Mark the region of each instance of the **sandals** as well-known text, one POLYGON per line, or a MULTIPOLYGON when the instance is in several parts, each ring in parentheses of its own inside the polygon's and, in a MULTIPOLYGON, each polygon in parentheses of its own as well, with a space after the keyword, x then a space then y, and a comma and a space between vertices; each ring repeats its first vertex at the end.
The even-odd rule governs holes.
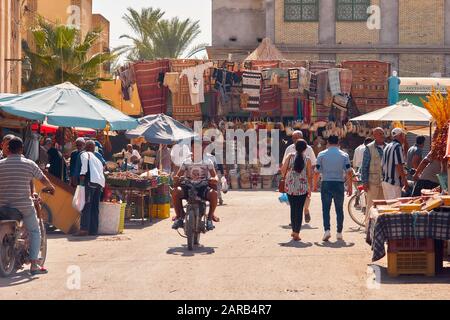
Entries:
POLYGON ((215 222, 220 222, 220 218, 219 218, 215 216, 213 216, 211 220, 215 222))

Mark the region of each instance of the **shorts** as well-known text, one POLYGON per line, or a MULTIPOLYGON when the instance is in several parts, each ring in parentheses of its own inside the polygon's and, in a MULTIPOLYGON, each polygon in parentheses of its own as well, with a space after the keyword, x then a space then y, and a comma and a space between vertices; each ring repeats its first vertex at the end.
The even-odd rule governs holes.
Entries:
MULTIPOLYGON (((208 201, 208 193, 212 190, 209 186, 205 185, 207 186, 200 186, 196 187, 198 196, 204 201, 208 201)), ((183 199, 187 200, 189 197, 189 189, 187 186, 183 186, 183 184, 181 187, 183 191, 183 199)))

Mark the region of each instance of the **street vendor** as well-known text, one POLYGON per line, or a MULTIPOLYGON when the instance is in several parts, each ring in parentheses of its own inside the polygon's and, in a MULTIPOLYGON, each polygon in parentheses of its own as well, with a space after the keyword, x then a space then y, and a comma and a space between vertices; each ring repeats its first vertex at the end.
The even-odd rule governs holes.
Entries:
POLYGON ((134 155, 139 161, 141 158, 141 156, 138 150, 135 149, 132 144, 128 144, 125 153, 125 158, 126 158, 128 163, 132 163, 131 159, 134 155))
POLYGON ((441 173, 442 171, 441 161, 433 158, 432 152, 429 152, 427 156, 423 159, 417 168, 415 174, 413 178, 415 182, 413 193, 413 196, 421 196, 421 190, 426 189, 432 190, 440 185, 437 175, 441 173))

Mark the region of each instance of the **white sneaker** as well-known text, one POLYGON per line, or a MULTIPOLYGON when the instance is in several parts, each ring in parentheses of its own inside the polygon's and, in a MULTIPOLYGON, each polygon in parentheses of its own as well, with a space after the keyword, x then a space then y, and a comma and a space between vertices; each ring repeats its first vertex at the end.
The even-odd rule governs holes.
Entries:
POLYGON ((328 242, 329 241, 331 237, 331 233, 330 231, 326 231, 324 235, 323 240, 324 242, 328 242))
POLYGON ((337 233, 337 236, 336 237, 338 241, 343 241, 343 234, 341 233, 337 233))

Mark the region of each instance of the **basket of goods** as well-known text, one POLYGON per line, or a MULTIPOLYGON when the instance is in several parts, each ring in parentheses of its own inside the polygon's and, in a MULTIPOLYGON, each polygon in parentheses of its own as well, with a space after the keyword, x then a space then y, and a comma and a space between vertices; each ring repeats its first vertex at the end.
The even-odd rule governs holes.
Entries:
POLYGON ((115 172, 106 176, 106 183, 111 186, 116 187, 130 187, 131 180, 138 178, 140 177, 130 172, 115 172))
POLYGON ((113 162, 109 161, 111 162, 107 162, 106 165, 107 170, 111 172, 115 171, 119 168, 118 167, 117 163, 113 162))

